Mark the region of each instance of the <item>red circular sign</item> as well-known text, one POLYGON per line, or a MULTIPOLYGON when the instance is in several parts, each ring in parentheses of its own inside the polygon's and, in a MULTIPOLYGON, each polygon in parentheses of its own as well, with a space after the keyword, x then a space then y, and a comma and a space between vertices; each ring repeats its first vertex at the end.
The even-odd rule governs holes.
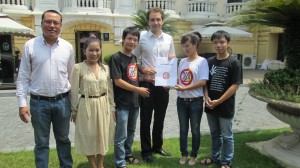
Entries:
POLYGON ((136 63, 130 63, 128 66, 127 75, 129 79, 133 81, 137 81, 138 79, 138 72, 137 68, 136 63))
POLYGON ((189 69, 185 69, 181 71, 180 76, 180 80, 182 84, 187 86, 188 85, 192 82, 193 78, 193 74, 191 70, 189 69))
POLYGON ((164 80, 165 79, 169 79, 170 78, 170 74, 168 72, 164 72, 163 75, 164 80))

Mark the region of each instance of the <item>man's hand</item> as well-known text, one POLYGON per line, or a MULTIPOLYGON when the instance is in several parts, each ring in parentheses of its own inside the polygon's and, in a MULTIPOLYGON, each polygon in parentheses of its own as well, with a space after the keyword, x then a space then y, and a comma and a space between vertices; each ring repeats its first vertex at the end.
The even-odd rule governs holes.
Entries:
POLYGON ((211 100, 208 96, 208 98, 205 98, 206 106, 207 108, 212 109, 213 109, 220 104, 221 104, 220 100, 219 99, 215 100, 211 100))
POLYGON ((155 78, 154 80, 153 76, 145 76, 143 77, 144 81, 151 83, 155 84, 153 83, 155 83, 155 78))
POLYGON ((210 106, 208 106, 212 109, 213 109, 220 104, 221 104, 220 100, 218 98, 217 100, 213 100, 210 102, 210 106))
POLYGON ((154 75, 156 72, 154 68, 147 67, 142 69, 142 73, 145 75, 154 75))
POLYGON ((145 97, 149 97, 150 92, 149 92, 148 88, 140 87, 137 88, 137 93, 142 96, 145 97))
POLYGON ((19 110, 19 116, 22 121, 26 123, 29 123, 27 122, 31 121, 31 114, 29 109, 27 108, 29 107, 20 107, 19 110))
POLYGON ((176 57, 175 54, 169 54, 168 57, 169 60, 176 57))

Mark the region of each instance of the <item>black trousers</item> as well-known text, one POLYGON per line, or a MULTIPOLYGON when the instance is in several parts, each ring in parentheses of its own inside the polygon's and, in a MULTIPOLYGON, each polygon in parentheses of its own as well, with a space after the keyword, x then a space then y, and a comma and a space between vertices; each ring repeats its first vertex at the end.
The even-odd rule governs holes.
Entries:
POLYGON ((152 150, 158 150, 162 149, 163 141, 163 133, 164 121, 169 100, 169 89, 162 87, 158 86, 154 86, 154 84, 147 82, 141 82, 139 87, 144 87, 149 89, 150 93, 149 97, 140 97, 140 132, 141 148, 141 152, 143 157, 147 156, 152 155, 152 150), (152 145, 151 147, 151 142, 150 127, 152 120, 153 110, 154 112, 154 116, 152 134, 152 145))

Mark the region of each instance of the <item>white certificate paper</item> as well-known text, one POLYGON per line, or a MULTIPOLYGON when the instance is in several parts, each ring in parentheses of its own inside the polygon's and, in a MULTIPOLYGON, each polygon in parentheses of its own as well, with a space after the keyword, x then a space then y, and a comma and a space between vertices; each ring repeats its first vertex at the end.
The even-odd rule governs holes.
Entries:
POLYGON ((156 67, 155 82, 155 86, 167 86, 174 87, 177 83, 177 58, 173 58, 169 60, 168 58, 164 57, 157 57, 156 60, 156 67))

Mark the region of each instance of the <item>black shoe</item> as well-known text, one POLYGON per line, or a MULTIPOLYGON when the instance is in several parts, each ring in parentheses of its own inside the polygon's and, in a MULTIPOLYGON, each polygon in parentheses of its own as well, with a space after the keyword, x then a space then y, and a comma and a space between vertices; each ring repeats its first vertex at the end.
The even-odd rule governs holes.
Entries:
POLYGON ((158 150, 153 150, 153 153, 160 154, 162 156, 173 156, 171 154, 166 152, 162 149, 158 150))
POLYGON ((153 157, 150 155, 148 156, 143 157, 143 160, 147 163, 152 163, 153 161, 153 157))

